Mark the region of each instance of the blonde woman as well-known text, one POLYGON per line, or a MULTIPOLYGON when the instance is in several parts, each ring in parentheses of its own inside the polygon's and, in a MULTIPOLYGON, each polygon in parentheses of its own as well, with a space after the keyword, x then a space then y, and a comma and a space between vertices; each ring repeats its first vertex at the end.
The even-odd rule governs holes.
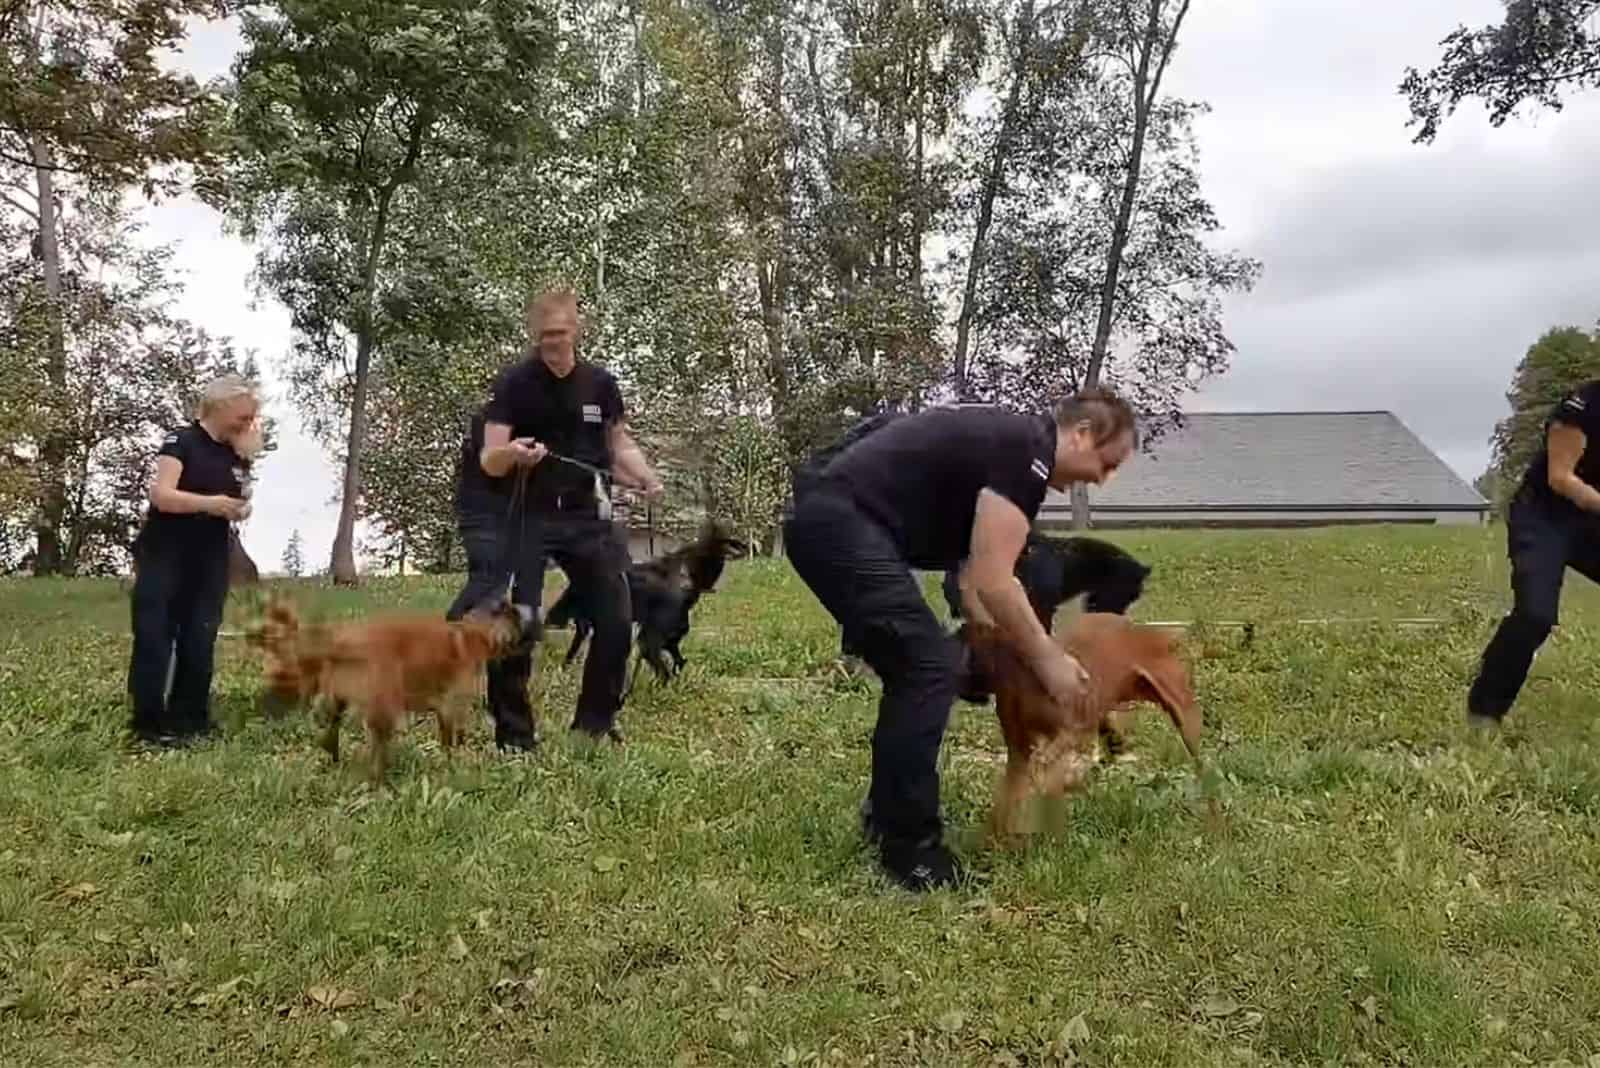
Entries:
POLYGON ((251 461, 261 448, 260 402, 254 385, 237 375, 224 376, 206 386, 195 421, 167 435, 159 450, 147 517, 135 543, 136 577, 132 594, 133 647, 129 673, 133 733, 138 740, 163 747, 186 745, 210 732, 209 697, 215 641, 227 592, 230 526, 250 515, 244 487, 251 461))

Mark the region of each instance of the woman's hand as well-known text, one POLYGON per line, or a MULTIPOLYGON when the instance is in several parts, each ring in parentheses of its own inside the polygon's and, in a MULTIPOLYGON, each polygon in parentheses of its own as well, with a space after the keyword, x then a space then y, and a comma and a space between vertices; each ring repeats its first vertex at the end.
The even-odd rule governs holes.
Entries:
POLYGON ((235 522, 247 518, 250 513, 250 507, 247 501, 222 495, 207 497, 209 514, 235 522))

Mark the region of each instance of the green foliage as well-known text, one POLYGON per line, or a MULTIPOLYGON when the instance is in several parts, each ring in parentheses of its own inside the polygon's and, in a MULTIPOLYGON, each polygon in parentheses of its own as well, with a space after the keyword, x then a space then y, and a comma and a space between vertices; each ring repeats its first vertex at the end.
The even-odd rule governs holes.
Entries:
MULTIPOLYGON (((214 183, 214 196, 248 237, 261 238, 261 284, 289 308, 295 337, 290 370, 297 397, 310 410, 309 426, 342 455, 345 473, 331 567, 338 581, 355 581, 353 530, 360 505, 372 379, 393 340, 416 330, 427 339, 439 306, 417 303, 417 257, 435 267, 450 257, 443 243, 423 239, 424 227, 399 225, 397 216, 445 218, 472 205, 450 194, 439 178, 453 166, 470 166, 491 175, 524 159, 543 129, 550 102, 545 74, 557 51, 551 12, 516 0, 286 0, 252 8, 242 17, 246 49, 235 63, 230 115, 233 157, 214 183)), ((436 269, 420 288, 436 296, 460 279, 436 269)))
MULTIPOLYGON (((30 455, 34 500, 30 554, 36 574, 55 574, 71 568, 77 548, 66 542, 71 483, 84 478, 72 468, 70 432, 78 413, 63 407, 73 386, 67 344, 75 294, 65 291, 69 266, 63 250, 74 239, 64 231, 72 197, 108 195, 137 182, 149 196, 178 188, 188 164, 207 164, 214 150, 215 97, 189 77, 165 70, 159 57, 182 40, 185 18, 219 13, 219 4, 202 0, 151 0, 134 4, 103 0, 71 2, 12 2, 0 9, 0 186, 0 211, 24 231, 29 258, 38 262, 40 292, 33 294, 28 319, 44 357, 34 365, 44 384, 38 395, 17 399, 36 452, 30 455)), ((7 548, 20 536, 13 528, 6 533, 7 548)))
POLYGON ((1491 440, 1491 469, 1497 476, 1494 487, 1498 492, 1490 498, 1503 508, 1531 460, 1544 443, 1544 423, 1553 408, 1565 395, 1583 383, 1600 377, 1600 332, 1591 334, 1573 326, 1549 329, 1528 350, 1516 369, 1506 398, 1512 412, 1496 424, 1491 440))
POLYGON ((0 566, 9 569, 34 562, 44 487, 57 478, 63 508, 51 526, 61 552, 54 568, 68 575, 116 573, 126 568, 128 549, 143 517, 148 484, 161 434, 192 419, 199 390, 211 379, 229 371, 257 377, 253 355, 236 353, 227 339, 215 338, 174 314, 172 306, 182 288, 170 271, 171 248, 142 246, 137 224, 115 196, 78 196, 62 217, 64 269, 60 302, 51 304, 41 266, 25 241, 0 247, 7 283, 0 294, 0 331, 6 364, 0 420, 5 456, 0 492, 10 487, 20 505, 0 512, 0 566), (59 476, 45 460, 47 443, 59 450, 59 476), (50 373, 60 352, 59 378, 50 373))
POLYGON ((304 550, 303 543, 299 530, 295 529, 291 533, 284 550, 281 565, 283 573, 292 578, 297 578, 303 575, 305 570, 304 550))
POLYGON ((990 164, 970 180, 966 197, 980 213, 987 199, 994 217, 965 309, 984 341, 967 366, 966 393, 1034 409, 1096 380, 1112 383, 1148 416, 1173 416, 1199 381, 1224 372, 1232 349, 1222 323, 1221 296, 1250 290, 1260 273, 1258 261, 1211 246, 1220 223, 1200 188, 1193 122, 1206 106, 1165 96, 1161 81, 1189 4, 1180 0, 1150 0, 1137 4, 1053 5, 1039 12, 1022 3, 1014 16, 1014 47, 995 90, 1002 107, 972 130, 970 157, 990 164))
POLYGON ((1407 98, 1411 114, 1407 126, 1417 126, 1416 143, 1432 143, 1445 119, 1465 100, 1479 99, 1487 108, 1491 125, 1499 127, 1525 103, 1560 111, 1565 93, 1600 87, 1600 38, 1594 31, 1594 21, 1600 9, 1598 0, 1505 0, 1505 18, 1500 24, 1471 29, 1461 25, 1444 39, 1440 62, 1425 72, 1409 67, 1399 89, 1407 98))
POLYGON ((159 57, 183 43, 186 19, 222 16, 226 5, 220 0, 83 0, 18 0, 0 7, 0 159, 31 169, 38 163, 111 186, 141 185, 148 191, 176 189, 181 173, 171 165, 204 164, 214 158, 217 103, 214 93, 187 75, 170 71, 159 57))
POLYGON ((949 309, 961 307, 957 350, 972 327, 983 337, 955 374, 985 395, 1031 407, 1081 380, 1096 338, 1097 297, 1114 245, 1123 259, 1112 327, 1120 346, 1110 373, 1150 410, 1171 411, 1193 381, 1226 365, 1219 295, 1251 285, 1258 265, 1208 247, 1218 221, 1199 193, 1188 103, 1157 101, 1131 222, 1116 236, 1133 122, 1130 87, 1108 50, 1125 47, 1105 5, 970 4, 956 0, 814 0, 804 5, 616 0, 554 5, 559 44, 505 88, 497 4, 372 5, 322 0, 252 13, 231 104, 238 157, 220 188, 244 232, 266 237, 260 281, 290 307, 295 333, 288 373, 307 425, 350 466, 340 530, 356 494, 384 558, 445 567, 455 551, 448 502, 459 431, 494 371, 521 354, 521 304, 530 289, 556 282, 578 290, 586 316, 583 350, 622 379, 634 426, 668 470, 673 495, 660 518, 675 529, 725 507, 768 538, 784 468, 827 442, 856 417, 889 404, 913 409, 947 393, 951 378, 949 309), (469 107, 445 117, 461 96, 504 102, 505 128, 469 107), (477 56, 471 78, 441 57, 477 56), (445 9, 479 17, 441 26, 445 9), (975 106, 986 95, 1006 104, 992 114, 975 106))
MULTIPOLYGON (((1140 618, 1260 619, 1253 645, 1220 626, 1189 642, 1224 821, 1209 826, 1176 737, 1157 710, 1142 709, 1133 727, 1135 762, 1101 767, 1031 843, 1013 852, 986 849, 979 836, 1004 752, 991 710, 957 706, 939 769, 950 836, 977 876, 970 888, 912 899, 880 877, 856 827, 877 693, 836 674, 837 629, 783 562, 736 562, 696 609, 685 674, 668 687, 641 678, 622 715, 628 746, 590 750, 564 738, 582 671, 559 666, 569 636, 554 632, 541 652, 532 695, 549 742, 528 761, 497 756, 484 719, 452 762, 442 756, 425 719, 399 738, 389 788, 367 790, 359 763, 330 767, 305 719, 256 718, 259 663, 237 642, 220 642, 215 709, 226 730, 219 743, 160 757, 127 755, 120 746, 124 693, 126 594, 113 582, 0 583, 0 629, 11 637, 0 681, 0 935, 0 1009, 7 1063, 42 1066, 283 1061, 310 1063, 1145 1065, 1587 1064, 1600 1043, 1600 925, 1600 723, 1592 713, 1600 590, 1575 582, 1503 744, 1473 744, 1460 725, 1462 691, 1507 592, 1502 532, 1459 528, 1365 528, 1281 533, 1119 533, 1115 539, 1157 568, 1140 618), (1436 629, 1292 626, 1290 619, 1326 616, 1455 616, 1463 605, 1478 609, 1436 629)), ((319 620, 399 608, 439 613, 460 584, 455 577, 374 580, 355 595, 309 580, 278 585, 319 620)), ((365 745, 353 724, 345 739, 356 758, 365 745)))

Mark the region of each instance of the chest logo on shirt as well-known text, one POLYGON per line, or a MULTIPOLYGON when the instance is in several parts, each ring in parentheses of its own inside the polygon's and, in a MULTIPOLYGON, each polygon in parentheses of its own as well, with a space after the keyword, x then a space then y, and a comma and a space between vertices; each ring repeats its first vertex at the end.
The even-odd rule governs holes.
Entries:
POLYGON ((602 422, 602 415, 600 406, 596 404, 584 404, 582 407, 583 422, 597 424, 602 422))
POLYGON ((1030 468, 1033 474, 1043 480, 1048 480, 1049 474, 1049 469, 1046 465, 1043 460, 1036 458, 1032 462, 1030 468))

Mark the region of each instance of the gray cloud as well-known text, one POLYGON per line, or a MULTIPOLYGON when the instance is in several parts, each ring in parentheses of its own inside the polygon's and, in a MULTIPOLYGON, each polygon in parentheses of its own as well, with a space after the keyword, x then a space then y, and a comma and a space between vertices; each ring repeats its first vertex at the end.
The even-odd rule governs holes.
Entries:
POLYGON ((1574 99, 1562 113, 1534 113, 1494 130, 1475 106, 1463 107, 1434 146, 1413 146, 1397 85, 1407 64, 1425 66, 1438 54, 1438 41, 1459 23, 1491 22, 1502 10, 1496 0, 1414 0, 1352 15, 1352 4, 1327 0, 1280 4, 1256 0, 1234 0, 1201 8, 1174 69, 1174 91, 1211 102, 1215 111, 1198 126, 1207 192, 1229 228, 1222 239, 1264 260, 1264 275, 1255 293, 1228 301, 1227 328, 1238 349, 1231 372, 1202 388, 1195 409, 1375 408, 1393 410, 1458 472, 1471 479, 1484 469, 1493 423, 1505 413, 1504 393, 1516 363, 1541 332, 1553 325, 1591 325, 1600 319, 1600 213, 1593 209, 1592 174, 1600 158, 1600 96, 1574 99))
POLYGON ((1479 152, 1461 144, 1442 151, 1419 148, 1410 153, 1357 162, 1308 175, 1293 200, 1274 203, 1246 245, 1272 268, 1261 284, 1266 293, 1288 299, 1345 289, 1418 284, 1432 274, 1462 266, 1497 263, 1510 277, 1585 256, 1600 239, 1600 212, 1596 212, 1592 166, 1600 157, 1600 130, 1580 126, 1539 156, 1511 151, 1479 152))

